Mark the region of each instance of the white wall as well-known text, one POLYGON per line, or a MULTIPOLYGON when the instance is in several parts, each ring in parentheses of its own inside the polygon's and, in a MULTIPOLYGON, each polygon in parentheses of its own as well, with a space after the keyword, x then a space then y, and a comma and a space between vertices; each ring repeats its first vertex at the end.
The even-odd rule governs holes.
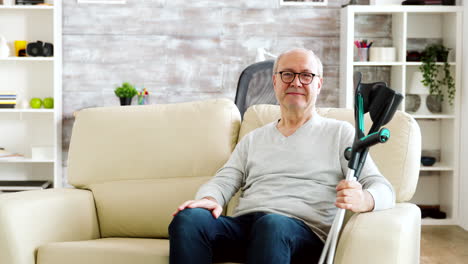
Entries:
MULTIPOLYGON (((462 66, 462 84, 463 88, 461 105, 462 109, 461 128, 461 145, 460 168, 460 187, 459 222, 460 226, 467 230, 468 230, 468 161, 468 97, 468 78, 465 76, 468 76, 468 51, 466 48, 463 53, 462 66)), ((468 1, 463 1, 464 8, 463 29, 463 43, 468 43, 468 1)))

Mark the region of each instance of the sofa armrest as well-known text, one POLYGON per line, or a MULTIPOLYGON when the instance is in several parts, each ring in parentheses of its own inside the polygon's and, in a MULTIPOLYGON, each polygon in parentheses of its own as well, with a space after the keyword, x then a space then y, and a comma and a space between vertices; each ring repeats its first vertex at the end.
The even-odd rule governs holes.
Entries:
POLYGON ((7 194, 0 195, 0 249, 1 263, 20 264, 34 264, 37 252, 37 248, 41 245, 51 242, 86 240, 99 238, 100 237, 93 195, 90 191, 74 189, 51 189, 47 190, 30 191, 7 194))
POLYGON ((416 205, 409 203, 397 203, 394 208, 385 210, 366 213, 356 214, 352 216, 342 231, 335 257, 336 263, 360 263, 358 264, 373 263, 386 264, 419 263, 420 249, 421 223, 421 214, 420 210, 416 205))

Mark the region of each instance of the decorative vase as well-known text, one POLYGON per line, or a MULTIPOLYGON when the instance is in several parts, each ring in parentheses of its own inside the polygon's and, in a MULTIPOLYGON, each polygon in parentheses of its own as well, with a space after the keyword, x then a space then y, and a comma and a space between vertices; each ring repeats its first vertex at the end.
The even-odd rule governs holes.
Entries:
POLYGON ((0 58, 7 58, 9 56, 10 50, 7 44, 7 43, 6 39, 2 36, 0 34, 0 58))
POLYGON ((428 95, 426 99, 426 103, 428 110, 432 113, 441 113, 442 111, 442 105, 441 96, 437 95, 428 95))
POLYGON ((406 111, 412 113, 416 113, 419 109, 421 105, 421 98, 419 95, 413 94, 407 94, 405 100, 405 107, 406 111))
POLYGON ((407 90, 409 94, 415 94, 419 96, 420 100, 420 106, 415 110, 414 114, 419 115, 427 115, 431 114, 431 112, 427 107, 427 103, 426 105, 428 94, 429 96, 429 89, 422 84, 421 81, 423 79, 422 74, 420 71, 413 71, 408 73, 409 77, 409 81, 407 85, 407 90))
POLYGON ((118 98, 120 99, 120 102, 121 106, 131 105, 132 98, 130 97, 126 97, 122 98, 118 98))
POLYGON ((449 51, 445 52, 444 52, 437 54, 436 58, 437 62, 443 62, 447 61, 449 53, 449 51))

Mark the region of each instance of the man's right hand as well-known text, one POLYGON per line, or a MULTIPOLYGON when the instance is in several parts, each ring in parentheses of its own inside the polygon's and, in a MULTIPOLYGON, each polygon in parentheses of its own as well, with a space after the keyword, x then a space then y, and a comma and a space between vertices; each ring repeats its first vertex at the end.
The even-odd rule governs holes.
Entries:
POLYGON ((217 202, 214 198, 210 197, 205 197, 199 200, 191 200, 187 201, 180 205, 177 209, 172 215, 174 216, 181 211, 187 208, 204 208, 212 212, 213 217, 217 219, 220 216, 223 209, 217 202))

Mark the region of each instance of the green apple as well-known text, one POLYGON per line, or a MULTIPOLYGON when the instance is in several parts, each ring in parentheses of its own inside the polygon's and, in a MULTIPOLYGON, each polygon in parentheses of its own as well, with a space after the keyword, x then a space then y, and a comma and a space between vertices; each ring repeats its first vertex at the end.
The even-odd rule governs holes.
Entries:
POLYGON ((30 106, 35 109, 41 108, 42 104, 42 100, 39 98, 32 98, 30 101, 30 106))
POLYGON ((51 97, 46 97, 48 98, 44 98, 43 102, 44 108, 50 109, 54 108, 54 99, 51 97))

